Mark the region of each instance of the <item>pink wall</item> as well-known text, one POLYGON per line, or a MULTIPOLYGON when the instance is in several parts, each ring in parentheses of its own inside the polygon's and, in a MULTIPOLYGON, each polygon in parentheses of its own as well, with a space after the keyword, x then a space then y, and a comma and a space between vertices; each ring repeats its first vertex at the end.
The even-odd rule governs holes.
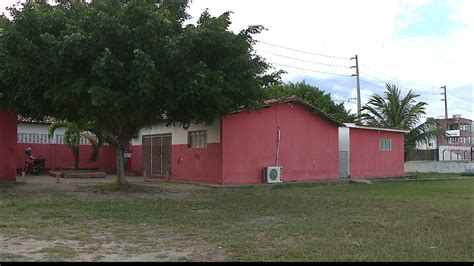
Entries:
POLYGON ((172 178, 177 179, 217 183, 221 183, 221 143, 209 143, 207 148, 195 149, 190 148, 186 145, 173 145, 172 152, 172 178))
MULTIPOLYGON (((24 150, 28 147, 32 147, 33 155, 40 156, 45 159, 45 168, 51 170, 62 168, 74 168, 74 159, 71 151, 67 146, 59 144, 42 144, 18 143, 16 150, 16 168, 23 168, 26 157, 24 150)), ((80 145, 80 155, 79 168, 95 168, 101 171, 110 172, 115 171, 115 154, 110 146, 104 146, 100 148, 98 160, 94 162, 89 162, 90 156, 92 153, 92 147, 89 145, 80 145)))
POLYGON ((131 172, 141 175, 143 174, 142 171, 142 149, 141 145, 132 145, 131 148, 132 157, 130 158, 131 162, 130 166, 131 172))
MULTIPOLYGON (((207 147, 198 149, 190 148, 186 145, 172 145, 172 162, 170 179, 215 183, 221 183, 221 143, 209 143, 207 147)), ((132 157, 131 168, 133 172, 140 173, 142 174, 142 148, 138 145, 134 145, 132 148, 132 157)))
POLYGON ((266 166, 275 166, 277 145, 277 127, 280 127, 281 139, 279 158, 279 165, 283 167, 283 182, 318 180, 338 179, 338 126, 330 123, 297 104, 281 103, 272 106, 261 111, 243 112, 224 117, 222 121, 222 144, 223 164, 222 175, 224 184, 249 184, 262 183, 262 169, 266 166))
POLYGON ((16 180, 15 158, 14 154, 16 149, 17 121, 17 117, 15 113, 0 108, 0 180, 16 180))
POLYGON ((351 128, 350 129, 350 178, 356 179, 361 178, 385 177, 404 176, 404 133, 351 128), (379 138, 392 138, 392 151, 380 151, 379 146, 379 138))

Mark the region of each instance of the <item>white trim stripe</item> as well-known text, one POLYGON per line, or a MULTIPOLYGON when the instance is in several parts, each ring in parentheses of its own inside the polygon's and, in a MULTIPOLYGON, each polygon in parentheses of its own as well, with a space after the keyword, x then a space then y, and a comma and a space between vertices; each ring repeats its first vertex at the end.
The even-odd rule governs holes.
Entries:
POLYGON ((345 127, 351 128, 362 129, 372 130, 383 131, 395 132, 402 133, 406 133, 411 132, 408 130, 393 129, 387 128, 379 128, 375 127, 359 126, 355 124, 351 123, 344 123, 345 127))

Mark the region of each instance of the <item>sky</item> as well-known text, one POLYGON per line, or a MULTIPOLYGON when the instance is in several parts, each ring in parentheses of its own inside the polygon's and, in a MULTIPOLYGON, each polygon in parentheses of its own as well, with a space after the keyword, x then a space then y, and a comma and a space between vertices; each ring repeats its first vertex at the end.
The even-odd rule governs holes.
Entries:
MULTIPOLYGON (((452 117, 455 113, 474 120, 473 100, 474 96, 473 50, 474 44, 474 20, 472 16, 474 1, 468 0, 439 1, 435 0, 356 0, 325 0, 193 0, 188 11, 192 17, 189 23, 195 23, 206 7, 213 16, 218 16, 227 11, 231 11, 231 30, 237 33, 251 25, 263 25, 267 30, 253 37, 259 41, 255 46, 255 51, 273 65, 276 70, 282 69, 288 73, 282 76, 284 82, 305 82, 316 86, 327 93, 338 103, 344 103, 345 107, 356 114, 356 93, 355 62, 352 58, 357 54, 359 61, 361 100, 363 106, 373 94, 383 94, 386 82, 396 84, 405 94, 411 89, 420 95, 417 99, 428 103, 426 117, 443 117, 445 112, 441 86, 447 86, 448 117, 452 117)), ((17 0, 0 0, 0 14, 4 8, 17 0)))

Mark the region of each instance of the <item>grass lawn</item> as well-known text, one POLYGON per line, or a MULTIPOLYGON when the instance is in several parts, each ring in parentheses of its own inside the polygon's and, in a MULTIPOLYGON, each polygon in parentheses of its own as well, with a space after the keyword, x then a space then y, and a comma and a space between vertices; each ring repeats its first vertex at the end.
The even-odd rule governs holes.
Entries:
POLYGON ((474 225, 474 180, 376 182, 372 185, 346 183, 323 186, 315 184, 307 185, 284 185, 237 188, 217 188, 162 181, 146 181, 130 177, 131 185, 126 188, 118 188, 109 177, 105 181, 75 180, 55 184, 54 178, 44 177, 41 182, 31 177, 26 183, 0 183, 0 261, 239 261, 473 261, 474 225))

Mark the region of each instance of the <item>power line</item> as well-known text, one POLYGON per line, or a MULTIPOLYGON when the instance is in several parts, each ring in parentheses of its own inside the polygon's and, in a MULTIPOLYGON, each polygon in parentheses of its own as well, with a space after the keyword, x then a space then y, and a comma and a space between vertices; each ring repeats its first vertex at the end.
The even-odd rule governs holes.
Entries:
MULTIPOLYGON (((383 80, 379 78, 369 74, 365 72, 360 72, 374 79, 378 80, 382 82, 387 83, 387 81, 385 80, 383 80)), ((439 95, 438 93, 430 92, 424 92, 424 94, 439 95)), ((409 90, 410 90, 410 89, 400 86, 396 86, 402 89, 409 90)), ((413 90, 412 88, 411 90, 415 92, 414 88, 413 90)))
POLYGON ((385 74, 375 69, 363 64, 361 64, 362 66, 382 75, 406 84, 410 85, 415 85, 415 87, 431 87, 435 88, 437 86, 429 85, 428 86, 414 83, 405 81, 402 80, 387 74, 385 74))
MULTIPOLYGON (((414 86, 418 88, 413 88, 414 92, 418 93, 417 90, 421 90, 420 86, 421 87, 425 87, 427 89, 434 90, 432 89, 437 89, 436 87, 432 86, 434 88, 428 88, 426 87, 431 87, 415 83, 404 81, 376 70, 366 65, 362 65, 365 67, 369 69, 382 75, 406 84, 410 85, 416 85, 414 86)), ((469 105, 468 101, 465 100, 454 95, 449 95, 449 99, 455 98, 459 100, 458 103, 461 103, 465 105, 469 105), (462 102, 459 101, 464 101, 462 102)), ((424 95, 424 97, 429 97, 427 96, 433 95, 433 96, 430 97, 434 97, 434 95, 438 95, 438 93, 433 92, 429 92, 425 90, 422 92, 424 95)), ((361 72, 368 76, 383 82, 387 82, 365 72, 361 72)), ((403 87, 397 86, 399 87, 403 89, 403 87)), ((473 110, 469 111, 472 112, 472 111, 473 110)), ((427 100, 429 99, 424 99, 427 100)))
POLYGON ((314 64, 327 66, 331 67, 348 68, 348 69, 353 68, 349 66, 337 65, 324 63, 313 61, 306 60, 292 57, 283 55, 277 54, 270 52, 265 51, 256 49, 258 50, 257 51, 275 56, 276 56, 292 60, 304 62, 314 64))
MULTIPOLYGON (((409 89, 400 86, 396 86, 407 92, 411 90, 415 93, 417 93, 421 96, 421 93, 416 92, 416 89, 420 89, 420 87, 434 87, 432 88, 426 88, 431 90, 436 89, 435 86, 428 86, 415 83, 411 82, 404 81, 395 77, 381 72, 375 69, 363 64, 360 65, 375 72, 381 75, 408 85, 413 85, 418 88, 409 89)), ((315 53, 292 48, 276 44, 269 43, 264 41, 256 41, 258 42, 267 45, 296 52, 301 53, 328 58, 348 60, 352 60, 354 58, 350 58, 328 55, 315 53)), ((265 51, 256 49, 257 51, 279 57, 292 60, 313 64, 331 67, 348 68, 354 68, 348 66, 324 63, 320 62, 307 60, 265 51)), ((355 75, 348 75, 321 71, 299 67, 292 66, 278 63, 272 63, 272 64, 284 67, 306 71, 323 74, 329 75, 349 77, 353 77, 355 75)), ((424 97, 428 96, 439 95, 438 93, 423 91, 423 95, 421 100, 432 101, 434 99, 427 99, 424 97)), ((365 72, 360 72, 374 79, 383 82, 384 84, 388 82, 365 72)), ((385 89, 380 86, 363 79, 361 81, 368 84, 380 89, 385 89)), ((450 98, 453 97, 457 98, 456 102, 466 105, 466 103, 459 102, 465 100, 452 95, 450 95, 450 98)), ((467 110, 460 107, 459 108, 467 111, 472 112, 472 110, 467 110)))
POLYGON ((366 83, 378 88, 382 88, 380 86, 367 81, 363 79, 359 79, 363 82, 366 83))
POLYGON ((327 55, 310 52, 300 50, 287 47, 262 41, 256 41, 258 42, 267 45, 284 49, 289 50, 296 52, 308 54, 324 57, 336 59, 350 60, 350 58, 327 55))
POLYGON ((460 100, 461 101, 465 101, 464 104, 471 104, 472 106, 472 102, 470 103, 467 101, 454 95, 449 95, 450 98, 454 98, 460 100))
POLYGON ((463 105, 461 106, 457 105, 453 107, 457 108, 462 109, 466 111, 472 112, 474 111, 473 109, 469 110, 468 109, 464 109, 462 106, 469 106, 467 105, 466 104, 459 101, 455 99, 449 99, 456 102, 461 104, 463 105))
MULTIPOLYGON (((369 84, 380 89, 383 89, 377 85, 374 84, 365 80, 361 79, 362 82, 369 84)), ((464 110, 464 111, 473 112, 473 110, 468 110, 458 105, 457 104, 456 108, 464 110)), ((429 102, 433 101, 432 99, 420 98, 420 100, 425 100, 423 101, 429 102)))
POLYGON ((387 82, 386 80, 383 80, 374 76, 371 75, 365 72, 363 72, 361 71, 360 73, 364 74, 372 78, 382 82, 384 83, 388 83, 387 82))
MULTIPOLYGON (((363 79, 361 79, 361 81, 367 84, 369 84, 379 89, 385 90, 384 88, 380 86, 367 81, 363 79)), ((433 101, 433 99, 427 99, 423 96, 420 94, 420 96, 422 96, 420 99, 426 101, 433 101)), ((410 91, 404 88, 400 87, 398 87, 403 91, 407 92, 410 91)))
POLYGON ((326 72, 310 69, 303 68, 299 67, 290 66, 288 65, 271 62, 270 63, 274 65, 279 65, 279 66, 291 68, 300 70, 313 72, 322 74, 338 76, 353 77, 350 75, 348 75, 336 73, 326 72))

